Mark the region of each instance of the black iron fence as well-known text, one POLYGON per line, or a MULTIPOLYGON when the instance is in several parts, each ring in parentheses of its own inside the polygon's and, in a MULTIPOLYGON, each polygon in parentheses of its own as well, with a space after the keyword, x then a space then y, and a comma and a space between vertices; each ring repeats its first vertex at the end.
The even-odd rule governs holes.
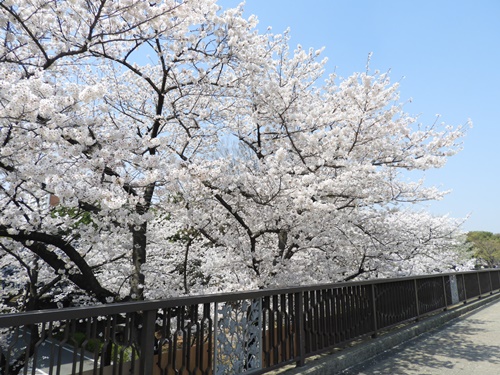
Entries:
POLYGON ((169 300, 112 304, 108 305, 0 315, 0 375, 27 374, 233 374, 241 373, 258 374, 292 363, 302 365, 307 357, 345 344, 365 336, 375 336, 382 330, 458 304, 500 290, 500 270, 482 270, 470 272, 333 284, 178 298, 169 300))

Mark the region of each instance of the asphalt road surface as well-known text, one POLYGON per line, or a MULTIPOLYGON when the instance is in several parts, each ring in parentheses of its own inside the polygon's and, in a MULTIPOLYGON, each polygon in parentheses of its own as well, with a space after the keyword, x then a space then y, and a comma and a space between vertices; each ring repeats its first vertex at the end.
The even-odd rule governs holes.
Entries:
POLYGON ((467 314, 446 324, 440 328, 433 330, 384 353, 367 362, 358 365, 343 372, 344 375, 413 375, 452 375, 500 375, 500 300, 467 314))
MULTIPOLYGON (((39 345, 36 358, 32 358, 29 364, 28 374, 32 373, 33 364, 35 367, 35 373, 38 375, 48 375, 50 372, 50 368, 51 361, 55 366, 58 362, 59 350, 60 348, 59 343, 47 339, 39 345)), ((72 374, 73 361, 74 355, 74 347, 70 345, 63 345, 61 348, 61 369, 60 374, 63 375, 72 374)), ((83 364, 83 371, 92 369, 94 365, 94 361, 91 354, 84 353, 83 364)), ((15 341, 14 350, 19 349, 24 347, 29 339, 24 340, 22 336, 15 341)), ((80 367, 80 359, 81 355, 79 351, 76 358, 77 362, 77 372, 80 367)))

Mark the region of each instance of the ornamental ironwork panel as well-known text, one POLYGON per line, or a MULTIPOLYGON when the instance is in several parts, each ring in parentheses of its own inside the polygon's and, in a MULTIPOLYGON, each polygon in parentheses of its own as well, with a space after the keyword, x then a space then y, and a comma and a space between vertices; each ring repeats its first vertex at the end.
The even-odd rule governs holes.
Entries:
POLYGON ((244 300, 240 301, 216 304, 216 319, 217 317, 215 340, 215 375, 228 374, 249 373, 262 368, 262 302, 260 298, 256 300, 244 300))

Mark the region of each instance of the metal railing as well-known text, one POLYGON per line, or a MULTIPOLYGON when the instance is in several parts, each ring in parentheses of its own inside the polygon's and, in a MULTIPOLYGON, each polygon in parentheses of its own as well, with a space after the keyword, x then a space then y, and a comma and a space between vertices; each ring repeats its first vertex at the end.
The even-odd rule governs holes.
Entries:
POLYGON ((98 306, 38 311, 25 313, 0 315, 0 375, 27 374, 233 374, 241 373, 258 374, 292 363, 302 366, 307 357, 345 344, 365 336, 376 336, 380 331, 407 321, 417 320, 427 314, 500 290, 500 270, 482 270, 469 272, 355 282, 188 297, 157 301, 122 303, 98 306))

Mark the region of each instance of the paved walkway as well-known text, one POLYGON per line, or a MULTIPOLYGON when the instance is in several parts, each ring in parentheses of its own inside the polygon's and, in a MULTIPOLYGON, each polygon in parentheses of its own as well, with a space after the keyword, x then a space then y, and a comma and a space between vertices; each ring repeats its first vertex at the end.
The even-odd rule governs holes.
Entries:
POLYGON ((370 375, 379 374, 395 375, 399 374, 406 375, 416 374, 421 375, 446 375, 450 374, 463 375, 500 375, 500 300, 473 311, 438 328, 422 335, 382 354, 367 362, 345 371, 341 374, 350 375, 370 375))

